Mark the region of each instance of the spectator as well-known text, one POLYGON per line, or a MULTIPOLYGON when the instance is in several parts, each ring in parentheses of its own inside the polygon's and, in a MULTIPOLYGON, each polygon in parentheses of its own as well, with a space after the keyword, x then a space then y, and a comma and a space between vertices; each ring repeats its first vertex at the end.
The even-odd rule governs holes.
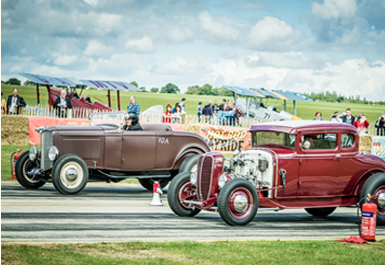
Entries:
POLYGON ((214 103, 212 107, 213 111, 213 112, 216 116, 219 109, 219 107, 217 103, 217 99, 215 102, 214 100, 214 103))
POLYGON ((228 100, 224 99, 222 100, 222 104, 224 104, 224 111, 227 105, 227 101, 228 100))
POLYGON ((130 102, 127 108, 127 110, 128 114, 133 113, 134 113, 139 116, 140 114, 140 106, 136 101, 134 96, 131 96, 130 98, 130 102))
POLYGON ((2 115, 6 113, 7 107, 7 102, 6 102, 4 98, 3 100, 3 92, 1 92, 1 113, 2 115))
POLYGON ((222 103, 219 107, 219 109, 217 115, 217 124, 219 125, 223 125, 224 121, 224 119, 227 119, 224 116, 225 112, 226 114, 225 109, 225 105, 223 104, 222 103))
POLYGON ((354 126, 358 129, 358 131, 362 132, 367 133, 367 129, 369 125, 369 123, 367 119, 366 118, 363 113, 360 113, 356 118, 354 122, 354 126))
POLYGON ((377 128, 377 136, 385 136, 385 113, 383 113, 381 117, 380 116, 378 120, 377 120, 375 124, 375 128, 377 128))
POLYGON ((174 114, 176 111, 177 106, 179 106, 179 103, 176 103, 174 109, 173 107, 172 113, 174 114))
POLYGON ((227 116, 228 121, 228 125, 233 126, 235 126, 236 120, 236 118, 234 108, 235 108, 232 104, 231 100, 229 100, 227 104, 226 111, 227 111, 229 115, 228 115, 227 116), (234 114, 232 115, 229 114, 234 114))
POLYGON ((202 105, 201 107, 202 103, 203 102, 199 102, 197 108, 198 122, 202 121, 200 120, 202 113, 202 105))
POLYGON ((125 115, 125 125, 123 126, 123 130, 130 130, 137 131, 141 131, 143 130, 139 123, 138 122, 138 115, 133 112, 129 112, 131 113, 125 115))
POLYGON ((174 117, 174 114, 172 112, 172 107, 169 103, 168 105, 167 103, 166 110, 163 114, 163 121, 161 122, 166 123, 171 123, 172 121, 172 117, 174 117))
POLYGON ((354 120, 355 120, 353 116, 351 114, 351 110, 352 109, 348 108, 346 110, 346 115, 340 116, 340 117, 342 121, 342 122, 347 124, 352 125, 354 124, 354 120))
POLYGON ((316 112, 315 114, 315 118, 313 120, 322 121, 324 120, 320 117, 322 117, 322 113, 320 112, 316 112))
POLYGON ((339 116, 339 112, 337 111, 336 110, 332 116, 331 114, 330 121, 333 122, 338 123, 342 123, 342 120, 339 116))
POLYGON ((174 112, 174 118, 172 119, 172 123, 179 123, 180 125, 182 118, 182 114, 181 107, 178 103, 176 106, 175 114, 174 112))
POLYGON ((237 107, 235 106, 233 107, 235 116, 237 123, 238 126, 240 123, 239 119, 244 113, 237 107))
POLYGON ((58 117, 67 118, 67 109, 72 109, 72 105, 70 100, 67 96, 67 92, 65 90, 61 90, 60 95, 55 101, 53 108, 55 108, 57 112, 57 115, 58 117))
POLYGON ((212 106, 211 108, 212 103, 210 100, 206 106, 205 104, 205 108, 204 106, 202 113, 205 117, 205 122, 210 123, 212 119, 213 115, 213 111, 212 106))
POLYGON ((19 89, 15 88, 13 90, 13 95, 11 95, 8 97, 7 104, 7 113, 10 114, 17 114, 17 116, 20 112, 20 107, 25 107, 26 105, 25 101, 24 100, 21 96, 18 95, 18 90, 19 89))
POLYGON ((186 98, 182 98, 180 103, 179 104, 181 108, 181 123, 184 124, 185 122, 185 118, 186 114, 185 107, 186 98))

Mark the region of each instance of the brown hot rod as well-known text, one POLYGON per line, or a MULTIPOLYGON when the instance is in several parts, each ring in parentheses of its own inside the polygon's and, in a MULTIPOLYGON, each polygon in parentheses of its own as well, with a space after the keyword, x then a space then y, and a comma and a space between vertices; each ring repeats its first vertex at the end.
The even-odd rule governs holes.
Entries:
POLYGON ((19 183, 26 188, 38 188, 51 181, 57 190, 61 193, 67 195, 75 194, 83 190, 88 181, 98 181, 117 182, 127 178, 137 178, 142 186, 148 190, 152 190, 152 184, 154 180, 160 181, 161 187, 166 186, 171 179, 180 172, 195 170, 199 155, 211 151, 203 138, 194 133, 174 131, 166 124, 142 124, 143 131, 127 131, 121 129, 124 120, 125 112, 111 112, 107 113, 95 113, 90 116, 90 126, 69 126, 42 128, 38 128, 41 133, 41 150, 34 146, 28 151, 23 153, 16 162, 16 176, 19 183))

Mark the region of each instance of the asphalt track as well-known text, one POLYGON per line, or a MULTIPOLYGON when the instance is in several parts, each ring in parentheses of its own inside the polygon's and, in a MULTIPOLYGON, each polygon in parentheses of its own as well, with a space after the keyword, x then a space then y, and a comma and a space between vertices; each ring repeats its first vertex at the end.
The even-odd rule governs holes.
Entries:
MULTIPOLYGON (((60 242, 66 243, 87 242, 158 241, 196 240, 201 241, 228 240, 262 240, 337 239, 352 236, 358 236, 358 228, 356 220, 356 208, 338 208, 331 216, 324 218, 317 218, 311 216, 303 210, 285 210, 277 212, 269 211, 259 211, 253 221, 245 227, 232 227, 223 222, 218 213, 203 211, 194 218, 181 218, 175 215, 167 205, 166 187, 162 196, 163 206, 149 206, 153 194, 147 191, 138 185, 125 183, 112 184, 100 183, 89 183, 83 192, 75 196, 64 196, 57 192, 52 184, 48 184, 37 190, 27 190, 15 182, 1 182, 1 242, 31 243, 60 242)), ((378 226, 376 231, 377 239, 385 239, 385 227, 378 226)))

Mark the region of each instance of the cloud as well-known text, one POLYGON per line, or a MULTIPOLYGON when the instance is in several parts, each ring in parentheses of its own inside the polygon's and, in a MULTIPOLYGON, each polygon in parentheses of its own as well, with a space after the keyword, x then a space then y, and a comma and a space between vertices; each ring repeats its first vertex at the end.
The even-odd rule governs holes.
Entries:
POLYGON ((286 22, 270 16, 266 16, 263 20, 258 21, 252 28, 249 33, 247 40, 249 47, 254 49, 265 50, 285 49, 301 41, 302 37, 302 33, 286 23, 286 22))
POLYGON ((54 64, 59 65, 69 65, 73 63, 78 60, 78 56, 74 55, 57 55, 56 53, 56 56, 54 55, 56 58, 54 60, 54 64))
POLYGON ((204 30, 210 33, 211 35, 220 40, 234 40, 238 37, 239 33, 237 30, 231 27, 218 22, 214 21, 212 17, 208 11, 202 11, 198 16, 201 26, 204 30))
POLYGON ((153 52, 154 49, 152 40, 148 37, 146 36, 141 39, 136 39, 130 40, 126 42, 126 48, 134 51, 144 53, 148 53, 153 52))
POLYGON ((174 42, 183 42, 187 40, 192 39, 192 38, 194 35, 192 31, 188 29, 182 29, 176 28, 174 29, 169 31, 169 35, 174 42))
POLYGON ((104 45, 97 40, 90 40, 83 54, 87 56, 100 56, 104 57, 107 54, 109 54, 114 51, 114 49, 113 47, 109 47, 104 45))
POLYGON ((314 15, 318 15, 326 19, 336 19, 334 20, 340 19, 344 22, 347 22, 352 19, 356 12, 357 11, 356 0, 326 0, 321 4, 315 2, 311 4, 311 11, 314 15))

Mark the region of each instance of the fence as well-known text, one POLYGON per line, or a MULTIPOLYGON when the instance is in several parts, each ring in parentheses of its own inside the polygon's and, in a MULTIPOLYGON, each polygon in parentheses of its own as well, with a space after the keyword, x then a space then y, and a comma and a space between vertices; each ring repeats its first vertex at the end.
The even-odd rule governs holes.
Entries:
MULTIPOLYGON (((29 116, 35 116, 52 117, 61 118, 84 119, 88 119, 89 116, 94 113, 103 113, 109 111, 103 110, 92 109, 84 108, 75 108, 67 110, 67 116, 62 114, 62 113, 53 108, 50 109, 48 106, 30 106, 30 105, 20 109, 20 115, 29 116)), ((232 120, 225 120, 219 121, 216 115, 208 119, 203 116, 202 115, 200 121, 197 115, 189 115, 185 114, 178 118, 171 118, 172 123, 192 125, 194 124, 211 125, 238 126, 236 127, 250 128, 252 125, 260 123, 275 121, 276 120, 257 120, 249 118, 243 117, 239 117, 239 122, 235 122, 232 120)), ((162 123, 163 118, 161 113, 141 113, 140 116, 140 122, 145 122, 162 123)), ((375 124, 370 124, 367 133, 360 132, 360 134, 365 134, 373 136, 377 136, 377 128, 375 128, 375 124)))

